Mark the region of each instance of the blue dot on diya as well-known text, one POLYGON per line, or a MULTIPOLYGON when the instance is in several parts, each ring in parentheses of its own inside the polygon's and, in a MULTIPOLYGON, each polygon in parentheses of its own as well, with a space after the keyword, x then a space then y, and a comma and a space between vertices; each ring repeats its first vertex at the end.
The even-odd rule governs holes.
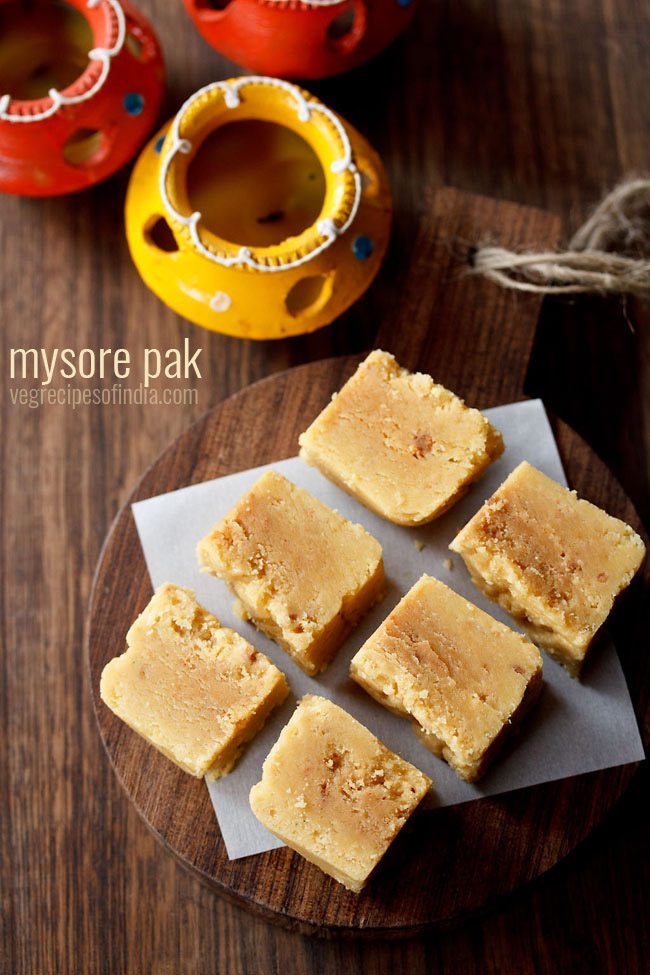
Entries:
POLYGON ((132 116, 136 116, 142 113, 145 104, 143 96, 136 92, 132 92, 125 95, 123 101, 124 108, 127 113, 132 116))
POLYGON ((161 135, 157 140, 155 144, 155 149, 156 153, 160 154, 160 151, 161 153, 165 138, 165 135, 161 135))
POLYGON ((359 260, 366 260, 372 254, 374 247, 372 239, 365 235, 360 235, 354 239, 352 246, 352 250, 355 257, 359 260))

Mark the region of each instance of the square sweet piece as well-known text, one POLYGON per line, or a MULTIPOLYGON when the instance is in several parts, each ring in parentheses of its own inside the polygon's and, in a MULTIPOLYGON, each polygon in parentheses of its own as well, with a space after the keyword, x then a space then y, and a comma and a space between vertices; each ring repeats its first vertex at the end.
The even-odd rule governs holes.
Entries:
POLYGON ((468 408, 462 400, 425 374, 411 373, 400 367, 392 355, 378 350, 372 352, 328 405, 300 437, 301 457, 377 514, 396 524, 414 526, 430 522, 451 507, 504 449, 501 435, 478 410, 468 408))
POLYGON ((476 585, 512 615, 534 641, 559 660, 573 676, 577 676, 593 638, 608 616, 617 596, 630 582, 644 560, 645 546, 633 529, 524 462, 518 466, 450 544, 450 548, 462 556, 476 585))
POLYGON ((414 719, 418 736, 428 748, 448 762, 463 780, 474 781, 482 774, 509 730, 522 718, 541 688, 542 660, 538 650, 528 639, 505 626, 437 580, 425 575, 418 581, 353 658, 350 669, 350 676, 384 706, 414 719))
POLYGON ((238 599, 241 614, 280 645, 307 674, 314 675, 327 666, 345 638, 371 606, 384 595, 385 583, 381 546, 362 526, 353 523, 274 471, 267 471, 198 545, 197 552, 200 565, 206 571, 225 581, 238 599))
POLYGON ((110 661, 103 670, 100 687, 101 698, 117 716, 183 770, 196 777, 218 778, 231 771, 247 742, 255 736, 272 710, 284 701, 289 691, 285 677, 267 658, 236 632, 222 626, 216 618, 198 604, 192 592, 166 583, 159 589, 128 631, 126 652, 110 661))
POLYGON ((264 762, 262 780, 251 789, 250 800, 252 811, 262 824, 287 845, 352 891, 359 892, 395 837, 429 789, 431 782, 423 773, 388 749, 362 725, 338 706, 321 697, 311 695, 304 697, 264 762))

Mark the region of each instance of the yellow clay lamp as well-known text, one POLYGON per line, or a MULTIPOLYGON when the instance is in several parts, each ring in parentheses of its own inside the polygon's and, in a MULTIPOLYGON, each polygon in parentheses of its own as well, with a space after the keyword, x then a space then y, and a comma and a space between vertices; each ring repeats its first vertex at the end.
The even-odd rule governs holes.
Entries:
POLYGON ((381 160, 361 135, 315 98, 290 83, 273 78, 246 76, 205 86, 187 100, 174 119, 155 136, 141 154, 130 180, 126 205, 126 229, 132 257, 145 283, 178 314, 203 327, 235 336, 257 339, 279 338, 309 332, 329 323, 365 292, 377 272, 387 247, 391 217, 391 197, 381 160))

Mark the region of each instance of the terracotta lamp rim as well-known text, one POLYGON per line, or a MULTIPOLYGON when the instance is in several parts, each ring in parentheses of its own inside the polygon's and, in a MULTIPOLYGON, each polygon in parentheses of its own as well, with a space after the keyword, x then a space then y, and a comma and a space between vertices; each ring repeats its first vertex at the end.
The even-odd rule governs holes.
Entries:
POLYGON ((345 4, 353 4, 355 0, 256 0, 261 5, 267 5, 281 7, 294 7, 319 8, 338 6, 345 4))
POLYGON ((38 99, 16 99, 0 91, 0 120, 10 121, 14 120, 37 121, 49 117, 66 104, 89 100, 102 88, 110 70, 111 61, 123 48, 126 36, 126 22, 121 0, 65 0, 68 5, 78 10, 88 22, 93 34, 93 46, 89 53, 89 63, 77 79, 61 90, 38 99))
MULTIPOLYGON (((354 6, 365 0, 252 0, 253 3, 263 7, 281 8, 285 10, 298 10, 311 11, 347 5, 354 6)), ((222 10, 216 9, 204 8, 199 0, 188 0, 194 9, 202 11, 202 15, 208 19, 216 21, 228 15, 228 6, 222 10)))

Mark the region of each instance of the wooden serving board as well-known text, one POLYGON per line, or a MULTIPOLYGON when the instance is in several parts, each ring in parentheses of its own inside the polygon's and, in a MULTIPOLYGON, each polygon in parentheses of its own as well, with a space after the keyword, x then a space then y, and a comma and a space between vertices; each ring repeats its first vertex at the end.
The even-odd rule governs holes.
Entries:
MULTIPOLYGON (((87 651, 97 721, 108 755, 128 796, 158 838, 179 860, 219 892, 264 917, 304 931, 325 933, 405 934, 446 923, 495 900, 553 867, 591 832, 630 782, 635 766, 616 768, 415 816, 393 846, 375 879, 359 897, 351 894, 287 848, 229 862, 204 782, 189 778, 123 725, 100 701, 98 689, 102 666, 124 648, 126 630, 152 594, 130 507, 133 501, 296 454, 298 436, 355 368, 358 356, 312 363, 272 377, 246 389, 218 406, 171 445, 147 472, 114 523, 99 561, 89 609, 87 651)), ((557 218, 540 211, 443 189, 431 198, 406 276, 379 332, 377 344, 395 353, 404 366, 422 368, 480 409, 521 399, 539 310, 536 298, 520 297, 463 273, 468 243, 488 238, 509 246, 554 246, 560 231, 557 218)), ((616 480, 585 443, 564 423, 554 420, 554 428, 570 484, 588 498, 639 528, 637 516, 616 480)), ((614 619, 615 635, 641 724, 648 729, 648 638, 639 626, 643 582, 636 582, 614 619)))

